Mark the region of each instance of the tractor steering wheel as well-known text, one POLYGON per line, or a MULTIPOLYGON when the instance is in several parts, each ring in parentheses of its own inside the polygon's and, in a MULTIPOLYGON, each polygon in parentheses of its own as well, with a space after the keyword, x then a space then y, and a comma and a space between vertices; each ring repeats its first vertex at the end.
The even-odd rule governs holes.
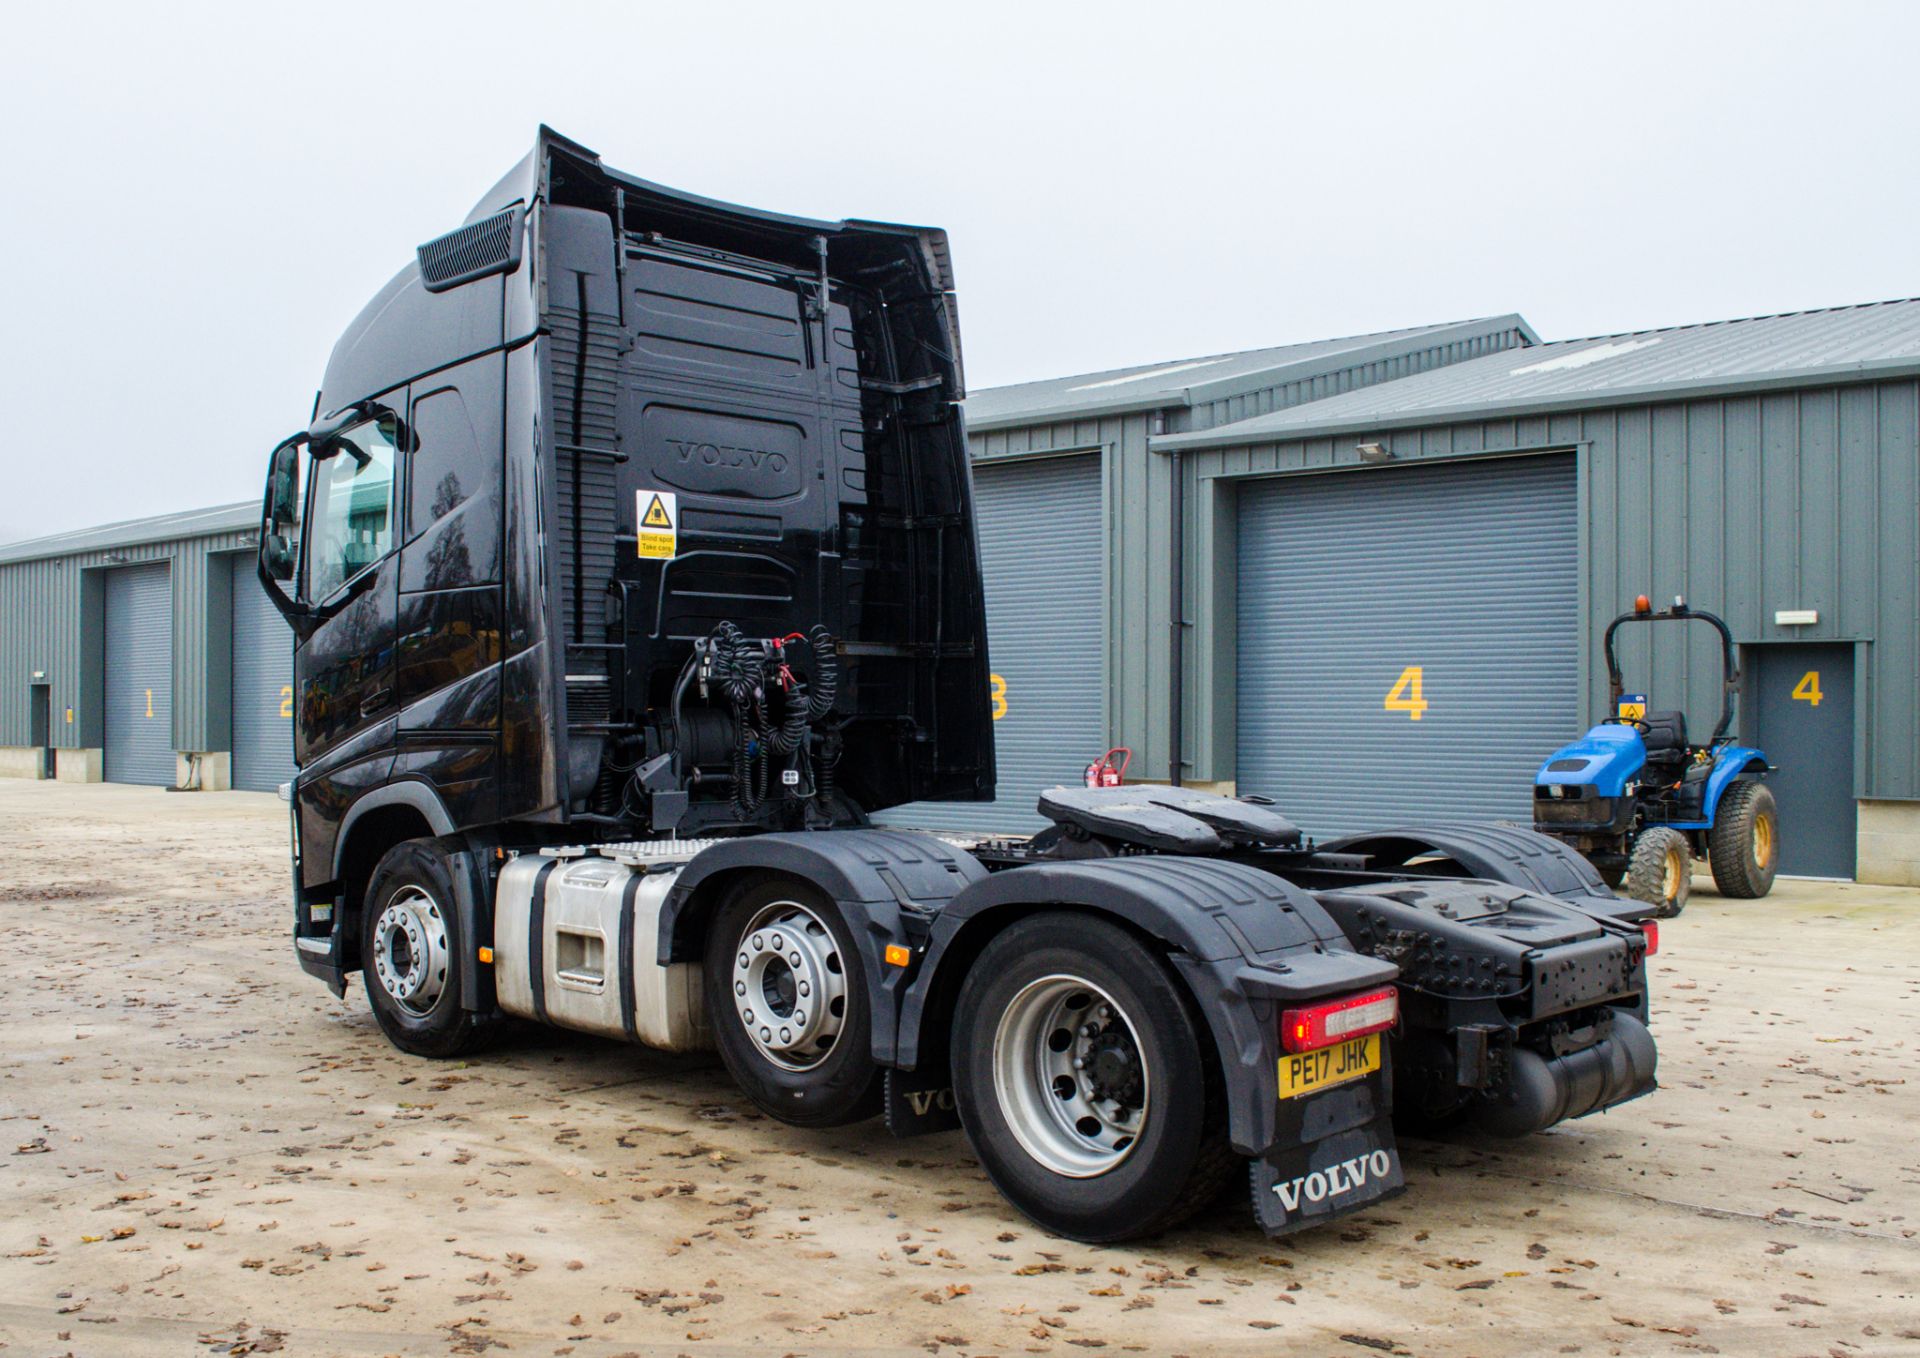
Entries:
POLYGON ((1620 724, 1630 726, 1643 736, 1651 733, 1651 728, 1645 720, 1632 718, 1612 717, 1604 720, 1603 724, 1620 724))

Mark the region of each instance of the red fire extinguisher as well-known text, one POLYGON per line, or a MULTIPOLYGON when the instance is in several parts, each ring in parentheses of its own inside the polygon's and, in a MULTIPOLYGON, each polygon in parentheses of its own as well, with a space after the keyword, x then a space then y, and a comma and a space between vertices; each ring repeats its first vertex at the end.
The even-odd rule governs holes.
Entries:
POLYGON ((1126 747, 1114 747, 1085 769, 1085 787, 1092 788, 1111 788, 1121 786, 1132 751, 1126 747), (1119 756, 1117 765, 1114 759, 1119 756))

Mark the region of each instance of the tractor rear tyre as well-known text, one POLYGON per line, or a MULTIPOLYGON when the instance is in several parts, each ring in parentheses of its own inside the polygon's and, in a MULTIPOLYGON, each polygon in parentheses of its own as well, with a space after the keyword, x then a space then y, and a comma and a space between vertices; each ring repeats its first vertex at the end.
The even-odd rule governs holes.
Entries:
POLYGON ((720 907, 707 940, 704 973, 706 1007, 722 1060, 737 1083, 763 1112, 791 1125, 816 1128, 844 1125, 879 1113, 883 1088, 871 1048, 871 1007, 860 953, 854 935, 836 906, 814 886, 784 877, 760 877, 738 887, 720 907))
POLYGON ((1204 1024, 1179 980, 1142 940, 1114 923, 1080 914, 1049 912, 1026 917, 994 938, 968 972, 956 1006, 951 1055, 958 1110, 974 1151, 994 1183, 1015 1207, 1048 1231, 1079 1241, 1103 1244, 1172 1228, 1218 1196, 1241 1162, 1229 1144, 1204 1024))
POLYGON ((1709 832, 1709 858, 1716 887, 1726 897, 1753 899, 1767 895, 1774 881, 1779 850, 1778 820, 1775 799, 1769 788, 1754 778, 1737 779, 1720 800, 1713 829, 1709 832))
POLYGON ((1643 831, 1634 839, 1624 882, 1624 893, 1628 896, 1655 906, 1660 916, 1667 917, 1678 915, 1684 908, 1690 895, 1692 860, 1687 838, 1678 831, 1664 827, 1654 827, 1643 831))

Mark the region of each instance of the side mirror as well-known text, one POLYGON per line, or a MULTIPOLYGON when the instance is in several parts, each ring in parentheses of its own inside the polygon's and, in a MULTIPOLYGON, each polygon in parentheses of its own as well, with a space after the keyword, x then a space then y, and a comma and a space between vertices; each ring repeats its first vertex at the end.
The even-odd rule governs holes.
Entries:
POLYGON ((300 451, 308 437, 303 433, 288 438, 275 447, 271 455, 263 500, 256 573, 270 600, 289 622, 298 628, 311 612, 297 597, 296 579, 300 553, 300 451))

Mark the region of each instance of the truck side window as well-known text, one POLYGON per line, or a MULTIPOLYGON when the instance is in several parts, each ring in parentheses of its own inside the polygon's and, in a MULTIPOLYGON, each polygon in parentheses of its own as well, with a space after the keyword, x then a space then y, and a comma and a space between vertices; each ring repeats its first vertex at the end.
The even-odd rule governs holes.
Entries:
POLYGON ((413 448, 410 457, 407 533, 409 539, 453 511, 483 489, 486 469, 479 466, 478 440, 463 397, 456 388, 443 388, 415 401, 412 416, 413 448))
POLYGON ((307 597, 322 602, 359 573, 385 556, 393 547, 393 506, 396 430, 391 421, 381 418, 352 427, 338 437, 338 451, 316 466, 313 508, 307 535, 309 545, 307 597))

